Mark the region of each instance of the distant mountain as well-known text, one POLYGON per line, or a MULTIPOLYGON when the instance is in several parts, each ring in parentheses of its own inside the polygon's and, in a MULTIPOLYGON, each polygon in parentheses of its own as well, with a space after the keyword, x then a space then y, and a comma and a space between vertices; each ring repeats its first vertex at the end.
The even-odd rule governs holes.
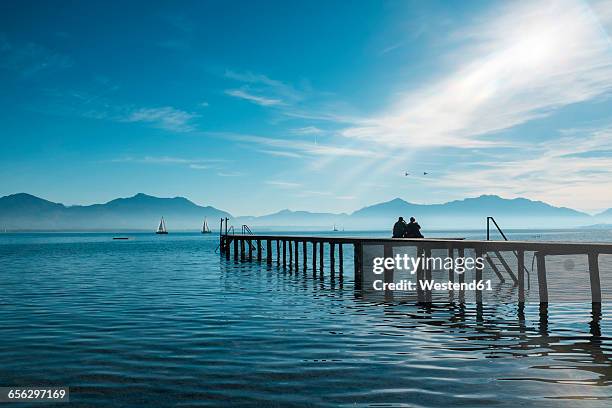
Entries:
POLYGON ((140 193, 132 197, 115 199, 104 204, 97 204, 86 206, 66 206, 48 201, 28 194, 21 193, 0 198, 0 227, 10 229, 51 230, 56 229, 147 229, 151 230, 155 229, 161 216, 165 217, 169 229, 197 229, 202 223, 204 217, 208 217, 210 223, 214 225, 218 218, 232 216, 228 213, 209 206, 201 207, 183 197, 167 198, 161 198, 150 196, 140 193))
POLYGON ((407 219, 412 216, 416 217, 425 229, 482 229, 486 224, 486 216, 493 216, 503 228, 561 228, 582 225, 592 222, 592 217, 585 213, 562 207, 555 207, 540 201, 534 201, 522 198, 505 199, 495 195, 483 195, 478 197, 438 204, 421 204, 411 203, 399 198, 365 207, 350 214, 316 213, 284 210, 280 212, 258 217, 238 217, 241 223, 257 226, 274 226, 319 227, 330 230, 334 224, 340 229, 389 229, 400 215, 407 219))
POLYGON ((523 198, 507 199, 494 195, 487 195, 439 204, 416 204, 398 198, 385 202, 365 207, 350 214, 318 213, 303 211, 284 210, 264 216, 245 216, 234 218, 228 213, 210 206, 199 206, 183 197, 161 198, 140 194, 131 197, 115 199, 106 203, 83 206, 66 206, 48 201, 28 194, 21 193, 0 198, 0 228, 40 230, 82 229, 97 230, 141 229, 154 230, 161 216, 165 217, 169 230, 186 229, 194 230, 200 227, 204 217, 208 217, 210 226, 214 228, 221 217, 228 217, 235 226, 246 224, 253 227, 262 227, 302 229, 314 228, 329 230, 335 225, 341 230, 390 229, 400 215, 407 219, 415 216, 425 231, 429 229, 482 229, 486 225, 486 216, 493 216, 502 228, 566 228, 604 222, 608 214, 612 220, 612 209, 594 217, 575 210, 563 207, 556 207, 540 201, 534 201, 523 198))
POLYGON ((441 204, 432 204, 428 205, 411 203, 398 198, 390 201, 363 208, 350 215, 353 221, 359 219, 363 225, 385 222, 403 215, 406 219, 414 215, 424 228, 471 228, 478 229, 485 225, 487 216, 493 216, 502 227, 512 228, 547 227, 561 228, 580 225, 590 221, 592 217, 588 214, 564 207, 555 207, 540 201, 533 201, 525 198, 507 199, 494 195, 484 195, 477 197, 453 201, 441 204))
POLYGON ((610 208, 594 216, 600 220, 604 220, 610 222, 612 222, 612 208, 610 208))
POLYGON ((322 227, 326 229, 332 229, 333 225, 341 225, 347 222, 349 216, 344 213, 337 214, 331 213, 317 213, 305 211, 293 211, 286 209, 272 214, 261 216, 247 216, 239 217, 235 220, 241 224, 264 226, 283 226, 307 228, 310 227, 322 227))

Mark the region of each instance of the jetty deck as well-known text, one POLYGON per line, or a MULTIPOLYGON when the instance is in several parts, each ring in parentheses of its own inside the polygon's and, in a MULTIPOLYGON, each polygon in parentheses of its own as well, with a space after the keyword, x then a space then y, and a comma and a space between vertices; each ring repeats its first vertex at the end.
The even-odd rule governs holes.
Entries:
MULTIPOLYGON (((270 264, 275 260, 280 265, 298 270, 301 264, 302 269, 307 270, 309 261, 314 276, 318 272, 323 275, 324 265, 328 261, 331 276, 335 277, 337 267, 339 279, 343 279, 345 248, 352 252, 355 285, 359 290, 362 286, 364 269, 364 247, 368 245, 383 246, 385 257, 392 257, 394 248, 414 247, 419 255, 431 256, 431 250, 446 250, 449 257, 464 257, 466 250, 473 251, 477 257, 482 257, 502 282, 509 277, 518 288, 518 303, 525 302, 525 274, 529 272, 525 265, 525 252, 533 252, 537 263, 538 294, 540 303, 549 303, 546 264, 547 257, 562 255, 584 255, 588 257, 588 264, 592 303, 601 303, 601 293, 599 256, 603 254, 612 254, 612 243, 517 241, 469 240, 458 238, 381 238, 334 236, 276 235, 220 233, 220 252, 229 259, 233 254, 234 260, 265 261, 270 264), (513 269, 508 261, 508 257, 515 257, 517 266, 513 269), (328 260, 324 259, 327 252, 328 260)), ((430 279, 432 270, 417 270, 417 279, 430 279)), ((384 282, 393 282, 393 270, 385 269, 384 282)), ((482 280, 483 270, 476 268, 476 280, 482 280)), ((476 292, 476 302, 482 302, 482 293, 476 292)), ((455 275, 452 270, 448 270, 449 280, 453 281, 455 275)), ((426 293, 422 299, 428 301, 426 293)), ((458 279, 464 278, 462 273, 458 279)))

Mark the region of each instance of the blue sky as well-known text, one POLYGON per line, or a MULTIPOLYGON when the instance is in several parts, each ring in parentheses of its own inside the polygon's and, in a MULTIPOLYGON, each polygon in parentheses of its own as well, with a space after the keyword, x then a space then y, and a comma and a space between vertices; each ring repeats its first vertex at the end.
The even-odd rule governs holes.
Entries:
POLYGON ((486 194, 536 199, 591 212, 612 207, 612 54, 612 2, 559 1, 553 2, 418 2, 400 1, 206 2, 56 2, 0 1, 0 196, 23 191, 70 205, 100 202, 141 192, 161 196, 185 196, 200 204, 213 205, 236 214, 265 214, 285 208, 318 211, 348 211, 396 197, 423 204, 486 194))

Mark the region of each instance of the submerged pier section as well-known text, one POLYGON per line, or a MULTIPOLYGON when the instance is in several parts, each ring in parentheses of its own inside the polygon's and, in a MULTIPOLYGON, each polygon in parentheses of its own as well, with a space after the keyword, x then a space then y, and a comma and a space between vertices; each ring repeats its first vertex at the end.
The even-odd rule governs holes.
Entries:
MULTIPOLYGON (((229 260, 232 256, 236 260, 265 262, 270 265, 274 262, 285 268, 311 270, 313 276, 323 276, 324 266, 328 263, 332 279, 343 279, 345 253, 353 256, 353 269, 355 289, 362 289, 364 274, 364 246, 369 245, 383 246, 385 257, 393 255, 394 248, 414 247, 418 254, 430 255, 432 250, 445 250, 450 258, 463 257, 466 251, 473 251, 477 257, 483 257, 500 281, 504 281, 507 276, 518 288, 518 303, 525 303, 525 274, 529 272, 525 264, 525 252, 533 252, 536 260, 539 302, 549 303, 546 262, 547 257, 562 255, 586 255, 588 259, 591 299, 593 303, 602 303, 599 262, 599 254, 612 254, 612 244, 602 243, 515 241, 501 241, 467 240, 457 238, 447 239, 409 239, 318 236, 262 235, 248 233, 237 234, 225 232, 220 234, 220 252, 229 260), (516 269, 512 269, 505 258, 516 257, 516 269)), ((424 268, 417 271, 417 279, 431 279, 431 269, 424 268)), ((393 282, 394 269, 386 269, 383 276, 385 282, 393 282)), ((431 293, 419 294, 419 301, 431 301, 431 293)), ((476 291, 476 303, 482 302, 482 291, 476 291)), ((476 269, 476 280, 482 279, 482 269, 476 269)), ((449 280, 453 281, 455 275, 452 269, 448 271, 449 280)), ((464 275, 456 275, 461 283, 464 275)))

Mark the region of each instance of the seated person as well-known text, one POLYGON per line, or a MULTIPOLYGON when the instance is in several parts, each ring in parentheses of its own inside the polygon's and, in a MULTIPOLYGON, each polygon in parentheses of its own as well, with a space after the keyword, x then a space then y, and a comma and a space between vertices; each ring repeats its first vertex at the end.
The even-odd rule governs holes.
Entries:
POLYGON ((398 221, 394 224, 393 229, 393 238, 401 238, 405 236, 405 233, 407 225, 404 220, 403 217, 399 217, 398 221))
POLYGON ((414 217, 410 217, 410 224, 409 222, 406 226, 405 233, 404 237, 407 238, 425 238, 424 237, 420 232, 421 227, 420 226, 416 221, 414 217))

